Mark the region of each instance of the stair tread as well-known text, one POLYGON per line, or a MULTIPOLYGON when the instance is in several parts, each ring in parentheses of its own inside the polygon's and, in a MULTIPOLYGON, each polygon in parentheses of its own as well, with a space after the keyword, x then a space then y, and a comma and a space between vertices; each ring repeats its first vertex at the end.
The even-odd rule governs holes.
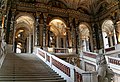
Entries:
POLYGON ((37 57, 37 56, 30 54, 18 54, 10 53, 12 54, 7 54, 7 55, 0 70, 0 82, 66 82, 65 80, 52 69, 48 66, 41 60, 38 58, 37 57))

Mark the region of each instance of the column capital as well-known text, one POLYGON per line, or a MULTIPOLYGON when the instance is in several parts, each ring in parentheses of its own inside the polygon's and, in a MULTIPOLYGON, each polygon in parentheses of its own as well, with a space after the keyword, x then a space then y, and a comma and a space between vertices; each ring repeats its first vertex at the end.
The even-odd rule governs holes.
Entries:
POLYGON ((74 18, 70 17, 69 18, 69 22, 71 23, 72 22, 74 18))
POLYGON ((78 24, 79 20, 80 19, 75 19, 76 26, 78 24))
POLYGON ((15 15, 16 9, 11 9, 13 15, 14 13, 15 15))
POLYGON ((48 13, 43 13, 44 18, 47 18, 48 17, 48 13))
POLYGON ((36 12, 36 17, 39 18, 41 14, 41 12, 36 12))

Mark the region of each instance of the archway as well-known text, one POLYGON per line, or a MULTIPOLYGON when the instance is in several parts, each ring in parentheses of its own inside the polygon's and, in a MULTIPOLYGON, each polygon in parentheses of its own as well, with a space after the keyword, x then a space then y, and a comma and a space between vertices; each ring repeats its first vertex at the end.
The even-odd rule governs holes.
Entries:
POLYGON ((111 20, 105 20, 102 25, 102 31, 104 44, 104 48, 107 48, 112 47, 116 44, 117 44, 116 34, 115 31, 113 23, 111 20))
POLYGON ((22 16, 17 17, 15 27, 15 33, 14 37, 15 35, 14 47, 14 51, 17 53, 27 53, 27 52, 31 53, 33 45, 33 32, 34 28, 33 30, 34 26, 34 19, 31 17, 26 15, 22 15, 22 16))
POLYGON ((80 35, 79 33, 80 37, 80 45, 82 50, 85 51, 90 51, 90 34, 89 25, 86 23, 81 23, 79 26, 80 35))
POLYGON ((67 32, 67 28, 65 22, 64 22, 60 19, 56 19, 58 18, 54 19, 49 23, 50 27, 51 34, 50 35, 50 46, 53 47, 62 48, 66 48, 67 46, 66 42, 67 38, 66 39, 67 32))

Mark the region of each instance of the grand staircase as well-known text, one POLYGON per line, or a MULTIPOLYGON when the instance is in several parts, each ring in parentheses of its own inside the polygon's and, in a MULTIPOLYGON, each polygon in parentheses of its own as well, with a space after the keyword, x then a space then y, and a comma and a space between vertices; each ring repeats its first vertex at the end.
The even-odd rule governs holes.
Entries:
POLYGON ((10 53, 6 55, 5 61, 4 61, 2 66, 0 70, 0 82, 67 82, 62 78, 48 66, 41 60, 39 58, 32 54, 26 54, 24 53, 20 54, 10 53))

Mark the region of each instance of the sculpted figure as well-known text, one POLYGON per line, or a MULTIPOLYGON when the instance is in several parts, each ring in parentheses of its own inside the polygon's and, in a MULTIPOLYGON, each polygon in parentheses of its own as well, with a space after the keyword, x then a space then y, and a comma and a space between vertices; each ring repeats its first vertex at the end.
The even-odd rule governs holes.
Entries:
POLYGON ((109 68, 106 61, 105 56, 104 54, 99 54, 96 59, 97 60, 98 70, 97 68, 98 76, 98 82, 111 82, 114 75, 113 71, 109 68))

